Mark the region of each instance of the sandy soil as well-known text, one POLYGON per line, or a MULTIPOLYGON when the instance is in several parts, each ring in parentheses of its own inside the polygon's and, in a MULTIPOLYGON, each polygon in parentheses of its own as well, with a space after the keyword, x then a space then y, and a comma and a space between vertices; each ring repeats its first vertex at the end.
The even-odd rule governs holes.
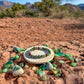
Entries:
MULTIPOLYGON (((71 66, 66 64, 68 64, 68 62, 64 62, 66 63, 61 67, 64 75, 63 78, 59 78, 59 79, 54 77, 47 74, 48 73, 46 70, 46 73, 48 77, 47 81, 42 81, 40 80, 38 75, 33 71, 31 70, 31 66, 30 68, 25 70, 25 72, 22 76, 22 77, 17 78, 7 77, 11 75, 12 74, 8 75, 10 73, 4 74, 0 74, 0 84, 84 84, 84 49, 84 23, 81 22, 77 20, 66 20, 50 19, 46 19, 28 18, 24 17, 22 18, 8 18, 0 19, 0 69, 2 68, 3 64, 5 64, 15 53, 12 52, 14 46, 17 46, 21 48, 26 48, 34 45, 49 44, 51 48, 54 47, 58 48, 63 47, 64 47, 64 53, 70 53, 75 56, 79 58, 80 61, 79 62, 77 65, 77 67, 75 68, 69 67, 71 66), (7 79, 8 78, 10 79, 7 79)), ((58 58, 56 61, 57 61, 64 58, 58 58)))

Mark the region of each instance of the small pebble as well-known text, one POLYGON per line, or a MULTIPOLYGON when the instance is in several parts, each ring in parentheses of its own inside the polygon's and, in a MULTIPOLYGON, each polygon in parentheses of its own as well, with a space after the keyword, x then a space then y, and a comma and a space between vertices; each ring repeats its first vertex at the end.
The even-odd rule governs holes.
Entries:
POLYGON ((23 66, 26 68, 29 68, 29 66, 27 65, 23 66))
POLYGON ((76 66, 76 63, 71 63, 71 66, 74 67, 76 66))
POLYGON ((74 58, 74 62, 78 62, 78 58, 74 58))
POLYGON ((40 69, 39 68, 36 72, 38 75, 41 70, 42 69, 40 69))
POLYGON ((60 60, 59 63, 64 63, 64 61, 62 60, 60 60))
POLYGON ((53 67, 57 67, 57 65, 55 64, 53 64, 53 67))
POLYGON ((32 70, 36 70, 36 68, 37 67, 33 66, 32 70))
POLYGON ((55 57, 59 57, 59 55, 58 54, 54 54, 55 57))
POLYGON ((8 64, 13 64, 13 61, 11 60, 6 63, 8 64))
POLYGON ((7 69, 11 66, 9 64, 5 64, 4 67, 4 68, 8 68, 7 69))
POLYGON ((44 74, 43 79, 44 81, 48 79, 47 78, 44 74))
POLYGON ((17 54, 15 57, 15 60, 18 60, 19 58, 19 56, 17 54))
POLYGON ((6 73, 8 70, 9 69, 3 69, 3 73, 6 73))

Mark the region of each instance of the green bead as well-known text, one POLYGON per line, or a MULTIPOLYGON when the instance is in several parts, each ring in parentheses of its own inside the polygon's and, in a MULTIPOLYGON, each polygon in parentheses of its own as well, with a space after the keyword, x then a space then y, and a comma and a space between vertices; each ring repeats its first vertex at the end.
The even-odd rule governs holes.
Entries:
POLYGON ((57 67, 57 65, 55 64, 53 64, 53 67, 57 67))
POLYGON ((11 60, 6 63, 8 64, 13 64, 13 61, 11 60))
POLYGON ((0 70, 0 74, 4 73, 3 72, 3 70, 0 70))
POLYGON ((44 81, 48 78, 44 75, 43 78, 44 81))
POLYGON ((3 68, 7 68, 7 70, 10 66, 11 65, 7 64, 3 66, 5 67, 3 68))
POLYGON ((71 63, 71 66, 74 67, 76 66, 76 63, 71 63))
POLYGON ((19 58, 19 56, 17 54, 15 57, 15 60, 18 60, 19 58))
POLYGON ((21 49, 20 51, 20 48, 16 47, 14 47, 13 51, 17 53, 20 53, 21 49))
POLYGON ((39 68, 36 72, 38 75, 41 70, 42 69, 40 69, 39 68))
POLYGON ((3 73, 6 73, 8 70, 9 69, 3 69, 3 73))
POLYGON ((78 62, 78 58, 74 58, 74 62, 78 62))
POLYGON ((29 66, 27 65, 23 66, 26 68, 29 68, 29 66))
POLYGON ((54 54, 55 57, 59 57, 59 55, 58 54, 54 54))
POLYGON ((64 61, 62 60, 60 60, 59 63, 64 63, 64 61))

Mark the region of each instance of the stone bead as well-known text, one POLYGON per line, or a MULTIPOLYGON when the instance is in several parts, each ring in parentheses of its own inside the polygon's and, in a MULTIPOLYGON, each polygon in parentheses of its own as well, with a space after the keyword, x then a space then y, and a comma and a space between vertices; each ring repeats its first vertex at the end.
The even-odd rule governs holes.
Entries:
POLYGON ((74 62, 78 62, 78 58, 74 58, 74 62))
POLYGON ((9 64, 5 64, 4 67, 4 68, 8 68, 7 69, 11 66, 9 64))
POLYGON ((18 64, 20 65, 19 66, 23 68, 24 67, 24 63, 22 62, 18 64))
POLYGON ((18 60, 19 58, 19 56, 17 54, 15 57, 15 60, 18 60))
POLYGON ((74 67, 76 66, 76 63, 71 63, 71 66, 74 67))
POLYGON ((59 55, 58 54, 54 54, 55 57, 59 57, 59 55))
POLYGON ((44 74, 43 79, 44 81, 48 79, 47 78, 44 74))
POLYGON ((45 75, 45 71, 40 71, 39 74, 40 78, 41 77, 45 75))
POLYGON ((3 72, 3 70, 0 70, 0 74, 4 73, 3 72))
POLYGON ((38 75, 41 70, 42 69, 40 69, 39 68, 36 72, 38 75))
POLYGON ((64 63, 64 61, 62 60, 60 60, 59 63, 64 63))
POLYGON ((53 67, 57 67, 57 65, 55 64, 53 64, 53 67))
POLYGON ((23 66, 26 68, 29 68, 29 66, 27 65, 23 66))
POLYGON ((13 61, 11 60, 6 63, 8 64, 13 64, 13 61))
POLYGON ((6 73, 8 70, 9 69, 3 69, 3 73, 6 73))
POLYGON ((53 68, 53 66, 49 61, 46 65, 46 66, 48 70, 52 70, 53 68))

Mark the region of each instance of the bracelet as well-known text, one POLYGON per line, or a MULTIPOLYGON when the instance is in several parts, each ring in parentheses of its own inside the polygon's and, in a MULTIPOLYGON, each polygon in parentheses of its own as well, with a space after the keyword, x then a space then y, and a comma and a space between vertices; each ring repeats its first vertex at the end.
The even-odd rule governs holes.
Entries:
POLYGON ((38 47, 33 47, 33 48, 29 50, 29 56, 31 56, 33 58, 43 58, 49 56, 51 53, 51 51, 46 48, 38 47), (39 49, 40 50, 45 50, 49 53, 42 55, 35 55, 31 54, 32 51, 37 50, 39 49))

